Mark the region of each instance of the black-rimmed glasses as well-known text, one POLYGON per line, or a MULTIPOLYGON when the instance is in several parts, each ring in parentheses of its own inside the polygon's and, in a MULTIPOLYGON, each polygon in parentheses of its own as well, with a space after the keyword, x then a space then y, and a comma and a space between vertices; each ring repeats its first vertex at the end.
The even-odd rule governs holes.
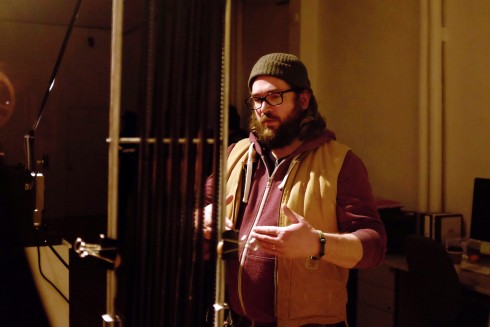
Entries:
POLYGON ((245 99, 245 102, 249 108, 249 109, 253 110, 257 110, 262 108, 263 104, 264 101, 271 106, 277 106, 283 103, 283 94, 285 93, 292 92, 296 92, 296 89, 288 89, 288 90, 277 92, 272 92, 262 97, 252 97, 245 99))

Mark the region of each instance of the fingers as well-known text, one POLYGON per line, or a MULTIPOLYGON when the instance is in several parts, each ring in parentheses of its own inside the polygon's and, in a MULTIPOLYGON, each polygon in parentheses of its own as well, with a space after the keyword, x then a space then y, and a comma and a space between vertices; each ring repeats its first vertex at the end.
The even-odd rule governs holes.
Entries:
POLYGON ((277 246, 278 238, 278 232, 277 227, 271 226, 255 226, 251 232, 250 237, 250 243, 254 243, 252 249, 255 251, 261 249, 267 253, 272 254, 276 254, 274 252, 277 246))
POLYGON ((265 252, 270 254, 275 255, 279 254, 279 245, 276 240, 271 239, 270 237, 268 242, 266 239, 260 239, 255 237, 251 237, 251 238, 248 245, 253 251, 258 251, 259 249, 265 252))
POLYGON ((251 238, 255 239, 262 242, 277 242, 277 234, 263 234, 259 232, 261 231, 257 231, 254 229, 255 230, 251 232, 251 238))
POLYGON ((260 248, 267 253, 275 255, 278 255, 279 251, 278 250, 279 242, 278 235, 279 237, 279 232, 277 227, 269 226, 256 226, 250 234, 252 243, 255 243, 254 250, 258 250, 260 248))
POLYGON ((253 229, 252 233, 263 235, 268 235, 272 236, 277 237, 280 231, 280 227, 272 226, 255 226, 253 229))
POLYGON ((211 239, 212 229, 210 228, 204 227, 203 230, 203 235, 204 239, 210 240, 211 239))
MULTIPOLYGON (((212 213, 215 207, 212 204, 208 205, 204 208, 204 217, 203 230, 204 238, 209 239, 211 238, 212 230, 212 213)), ((231 219, 227 218, 225 220, 225 230, 230 230, 234 228, 234 225, 231 219)), ((234 197, 233 194, 229 194, 225 199, 226 205, 232 203, 234 197)))
POLYGON ((225 223, 225 228, 226 230, 230 230, 233 229, 234 225, 232 221, 228 218, 226 218, 225 223))
MULTIPOLYGON (((231 219, 227 217, 226 216, 225 223, 225 228, 226 230, 230 230, 234 228, 234 225, 231 219)), ((225 200, 226 204, 227 205, 228 205, 233 201, 234 195, 232 194, 228 194, 225 200)))
POLYGON ((291 210, 286 204, 282 204, 282 209, 287 218, 289 219, 292 224, 298 223, 304 220, 304 218, 300 215, 291 210))

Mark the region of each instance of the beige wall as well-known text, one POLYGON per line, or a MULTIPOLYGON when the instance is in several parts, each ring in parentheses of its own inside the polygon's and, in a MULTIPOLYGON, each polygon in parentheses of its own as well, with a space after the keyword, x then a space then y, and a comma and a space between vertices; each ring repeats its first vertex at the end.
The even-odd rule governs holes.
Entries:
POLYGON ((310 68, 312 82, 322 113, 326 116, 328 127, 335 131, 339 140, 347 144, 364 160, 369 172, 375 195, 400 201, 409 209, 417 209, 418 171, 418 131, 417 127, 418 95, 418 3, 413 1, 368 0, 355 2, 336 0, 329 1, 303 0, 301 11, 301 56, 310 68))
POLYGON ((447 0, 446 20, 447 38, 446 43, 445 82, 446 86, 445 145, 445 200, 447 209, 453 211, 460 211, 469 216, 471 212, 471 203, 473 187, 473 178, 478 177, 490 178, 490 41, 490 2, 483 0, 462 1, 454 0, 447 0))
POLYGON ((431 196, 436 208, 439 202, 441 210, 463 213, 469 223, 473 182, 474 177, 490 177, 490 139, 488 129, 490 125, 490 91, 490 43, 490 4, 484 0, 467 2, 448 0, 443 7, 440 1, 410 1, 366 0, 353 2, 337 0, 301 0, 301 28, 300 55, 310 68, 313 85, 329 127, 363 159, 369 171, 375 195, 399 201, 409 210, 426 210, 431 208, 431 196), (436 30, 445 45, 427 37, 435 31, 426 30, 430 16, 438 18, 437 4, 441 6, 446 27, 436 30), (440 105, 439 113, 431 107, 440 105), (438 180, 440 174, 440 183, 433 183, 431 179, 438 180), (436 83, 430 86, 431 76, 436 83), (442 71, 438 72, 438 65, 442 65, 442 71), (442 78, 445 84, 437 85, 442 78))

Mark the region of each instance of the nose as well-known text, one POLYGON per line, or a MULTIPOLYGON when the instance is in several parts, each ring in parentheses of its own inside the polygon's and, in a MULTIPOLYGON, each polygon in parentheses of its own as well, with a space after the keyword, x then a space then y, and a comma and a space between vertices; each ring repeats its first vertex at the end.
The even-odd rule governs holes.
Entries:
POLYGON ((262 103, 262 104, 261 108, 256 111, 260 114, 258 115, 261 115, 266 114, 272 110, 272 106, 270 105, 264 100, 262 103))

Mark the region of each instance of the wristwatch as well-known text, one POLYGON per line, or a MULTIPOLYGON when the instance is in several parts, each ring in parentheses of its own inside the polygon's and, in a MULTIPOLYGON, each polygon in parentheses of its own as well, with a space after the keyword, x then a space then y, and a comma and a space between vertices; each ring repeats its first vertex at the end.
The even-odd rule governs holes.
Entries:
POLYGON ((324 235, 322 231, 320 230, 318 230, 320 239, 320 251, 318 256, 310 256, 310 259, 315 260, 319 260, 324 256, 325 252, 325 248, 326 240, 324 235))

